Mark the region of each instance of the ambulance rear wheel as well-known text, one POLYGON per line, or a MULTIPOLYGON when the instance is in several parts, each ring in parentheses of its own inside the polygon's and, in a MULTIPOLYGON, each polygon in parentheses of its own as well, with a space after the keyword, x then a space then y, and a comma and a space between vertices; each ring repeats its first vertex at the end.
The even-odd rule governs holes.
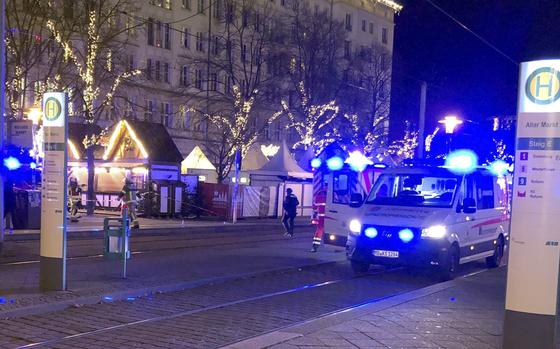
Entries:
POLYGON ((368 271, 370 267, 370 263, 355 260, 351 260, 351 267, 354 273, 358 274, 362 274, 367 272, 368 271))

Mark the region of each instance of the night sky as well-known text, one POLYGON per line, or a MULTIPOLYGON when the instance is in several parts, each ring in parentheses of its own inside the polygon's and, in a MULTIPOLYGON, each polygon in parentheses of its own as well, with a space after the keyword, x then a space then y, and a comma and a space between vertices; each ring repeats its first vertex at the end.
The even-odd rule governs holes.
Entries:
MULTIPOLYGON (((444 115, 453 113, 464 119, 478 122, 489 118, 494 115, 511 115, 516 113, 518 66, 496 52, 434 7, 427 0, 399 0, 405 7, 396 17, 391 115, 391 133, 393 137, 401 135, 405 119, 415 126, 418 120, 420 81, 424 80, 428 83, 427 104, 427 132, 431 132, 444 115)), ((431 0, 436 4, 517 62, 538 59, 560 57, 560 0, 431 0)))

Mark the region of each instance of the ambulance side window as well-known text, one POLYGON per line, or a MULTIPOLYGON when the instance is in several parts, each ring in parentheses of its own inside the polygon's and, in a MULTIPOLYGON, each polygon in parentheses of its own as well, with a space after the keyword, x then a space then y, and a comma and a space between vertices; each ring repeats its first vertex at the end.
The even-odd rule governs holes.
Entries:
POLYGON ((490 209, 494 208, 494 177, 490 176, 485 176, 479 175, 481 176, 477 176, 477 209, 490 209))
POLYGON ((333 203, 338 204, 349 204, 350 199, 349 180, 348 174, 341 173, 333 175, 333 203))

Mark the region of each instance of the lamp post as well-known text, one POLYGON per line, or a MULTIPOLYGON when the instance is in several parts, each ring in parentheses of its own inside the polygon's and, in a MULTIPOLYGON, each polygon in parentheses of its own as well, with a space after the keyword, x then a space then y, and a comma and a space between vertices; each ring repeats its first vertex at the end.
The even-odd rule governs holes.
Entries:
POLYGON ((448 115, 443 118, 443 119, 438 121, 439 123, 444 125, 445 127, 445 131, 447 136, 446 145, 446 150, 448 154, 451 149, 452 137, 457 126, 463 124, 463 121, 456 116, 452 115, 448 115))

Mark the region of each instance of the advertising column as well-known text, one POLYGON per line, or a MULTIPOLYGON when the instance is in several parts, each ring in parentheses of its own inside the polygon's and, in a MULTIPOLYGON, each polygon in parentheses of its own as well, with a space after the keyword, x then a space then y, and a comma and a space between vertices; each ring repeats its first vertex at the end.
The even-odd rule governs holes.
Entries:
POLYGON ((42 185, 41 227, 40 246, 40 286, 42 290, 66 290, 66 225, 67 203, 67 97, 66 93, 52 92, 43 95, 44 154, 42 185))
POLYGON ((560 154, 560 60, 545 60, 522 63, 519 83, 516 152, 511 225, 511 238, 507 280, 506 310, 504 328, 503 349, 527 348, 554 349, 557 306, 560 254, 560 154))

